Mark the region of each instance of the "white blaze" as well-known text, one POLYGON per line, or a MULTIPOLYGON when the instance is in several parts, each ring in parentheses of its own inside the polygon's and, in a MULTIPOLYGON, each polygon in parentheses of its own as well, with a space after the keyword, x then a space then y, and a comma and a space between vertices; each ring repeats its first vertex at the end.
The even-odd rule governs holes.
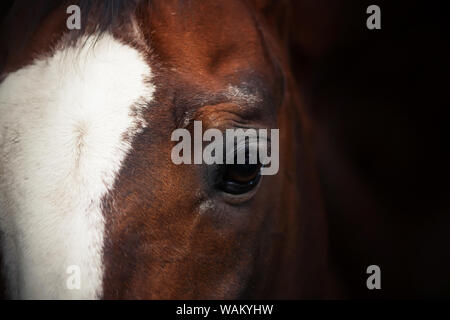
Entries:
POLYGON ((144 127, 145 123, 141 116, 147 102, 152 99, 154 88, 150 83, 151 69, 137 50, 118 41, 106 33, 94 44, 93 38, 79 40, 84 46, 57 50, 52 56, 38 59, 32 64, 8 75, 0 85, 0 227, 3 253, 10 292, 13 298, 40 299, 88 299, 101 297, 103 272, 102 257, 104 226, 101 204, 102 198, 111 190, 124 158, 131 148, 130 139, 144 127), (68 266, 79 266, 80 274, 80 289, 67 288, 68 266))

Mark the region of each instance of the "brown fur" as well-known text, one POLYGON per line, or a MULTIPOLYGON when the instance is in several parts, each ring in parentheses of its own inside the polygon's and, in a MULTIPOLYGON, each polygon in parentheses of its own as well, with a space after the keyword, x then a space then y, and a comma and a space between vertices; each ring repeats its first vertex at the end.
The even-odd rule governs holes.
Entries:
MULTIPOLYGON (((145 117, 150 126, 133 141, 133 150, 126 159, 113 191, 104 201, 106 228, 104 256, 104 299, 190 298, 272 298, 327 297, 334 291, 327 264, 327 232, 310 151, 306 114, 302 112, 289 69, 284 30, 281 22, 266 17, 267 6, 275 7, 275 2, 262 1, 248 2, 239 0, 221 1, 154 1, 137 4, 134 13, 144 39, 135 39, 129 17, 119 15, 112 31, 117 38, 134 46, 144 53, 155 75, 156 96, 145 117), (212 125, 219 128, 248 127, 281 128, 281 169, 277 175, 264 177, 255 198, 238 205, 227 203, 222 193, 211 186, 208 179, 209 169, 207 165, 177 166, 170 161, 170 135, 186 114, 192 114, 196 120, 202 120, 205 128, 212 125), (264 100, 251 113, 244 107, 229 101, 214 101, 207 98, 225 90, 230 85, 245 85, 249 90, 260 93, 264 100)), ((45 18, 19 55, 6 55, 5 71, 11 71, 30 63, 36 54, 49 54, 52 46, 60 37, 65 21, 64 5, 60 7, 45 18)), ((11 41, 9 48, 20 46, 11 41)), ((88 23, 95 23, 91 16, 88 23)), ((88 26, 87 31, 96 29, 88 26)))

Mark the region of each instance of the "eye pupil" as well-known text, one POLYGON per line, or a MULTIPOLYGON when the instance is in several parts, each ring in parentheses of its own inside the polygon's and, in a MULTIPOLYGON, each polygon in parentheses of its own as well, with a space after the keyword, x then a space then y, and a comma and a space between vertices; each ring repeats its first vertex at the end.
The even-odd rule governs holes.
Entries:
POLYGON ((261 166, 258 164, 233 164, 231 165, 226 165, 224 179, 231 180, 240 183, 246 183, 249 181, 254 179, 258 174, 261 166))
POLYGON ((260 174, 261 164, 233 164, 229 165, 223 165, 223 173, 219 181, 218 187, 224 192, 237 195, 238 194, 243 194, 250 191, 257 186, 260 180, 261 176, 260 174))
POLYGON ((244 194, 250 191, 256 187, 261 179, 261 169, 262 165, 257 155, 256 159, 251 157, 248 143, 246 144, 245 153, 245 159, 244 163, 239 163, 238 160, 237 153, 235 153, 234 160, 234 164, 225 164, 221 165, 218 171, 220 173, 216 176, 217 182, 216 187, 226 193, 235 195, 244 194))

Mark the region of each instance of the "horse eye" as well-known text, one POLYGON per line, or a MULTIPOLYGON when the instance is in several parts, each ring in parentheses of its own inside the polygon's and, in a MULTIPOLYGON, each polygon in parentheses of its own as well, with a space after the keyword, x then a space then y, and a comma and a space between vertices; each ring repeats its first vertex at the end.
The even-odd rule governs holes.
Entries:
POLYGON ((232 164, 230 165, 223 165, 221 177, 219 179, 218 188, 227 193, 236 195, 241 194, 248 192, 257 186, 261 178, 260 171, 262 164, 232 164))

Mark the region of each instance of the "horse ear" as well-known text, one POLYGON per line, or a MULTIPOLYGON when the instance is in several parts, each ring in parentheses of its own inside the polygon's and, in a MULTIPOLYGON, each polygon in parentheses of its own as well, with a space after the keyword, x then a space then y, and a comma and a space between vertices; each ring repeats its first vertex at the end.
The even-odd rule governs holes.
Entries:
POLYGON ((269 7, 273 7, 276 4, 289 2, 289 0, 283 0, 279 1, 275 0, 250 0, 250 1, 254 6, 257 9, 263 10, 269 7))
POLYGON ((268 23, 272 27, 278 32, 278 34, 282 39, 287 41, 289 37, 288 32, 289 34, 289 9, 291 5, 292 0, 250 0, 249 2, 253 7, 268 23))

